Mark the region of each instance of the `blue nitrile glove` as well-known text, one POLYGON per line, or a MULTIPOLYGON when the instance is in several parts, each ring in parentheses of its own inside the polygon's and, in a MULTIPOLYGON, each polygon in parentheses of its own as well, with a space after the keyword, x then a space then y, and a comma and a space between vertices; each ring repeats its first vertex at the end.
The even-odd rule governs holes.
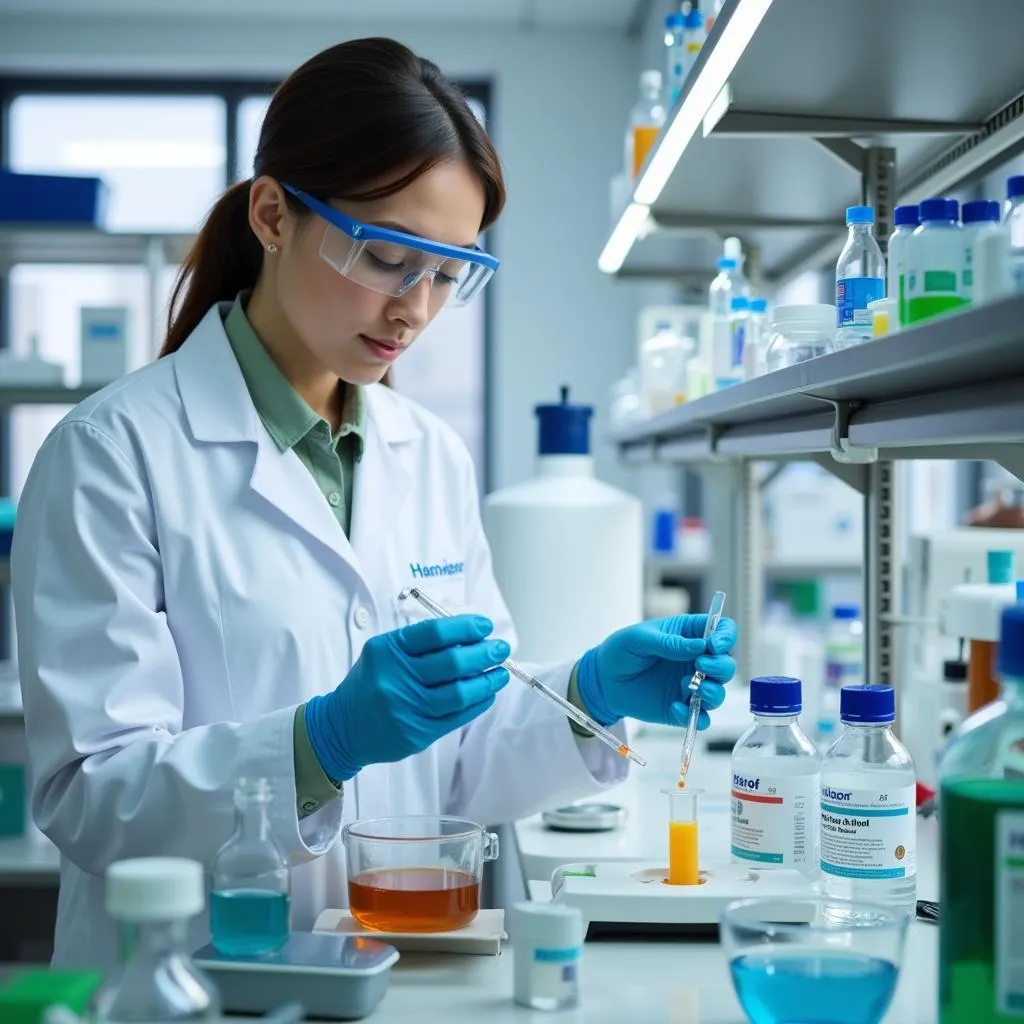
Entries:
POLYGON ((702 639, 707 615, 678 615, 666 618, 642 622, 615 632, 598 646, 587 651, 580 660, 577 672, 577 685, 581 699, 589 712, 601 724, 607 727, 625 716, 654 723, 686 726, 689 698, 687 687, 696 667, 707 675, 699 688, 703 706, 698 718, 698 728, 706 729, 711 722, 707 711, 719 707, 725 699, 724 686, 735 674, 735 661, 728 654, 736 642, 738 628, 732 619, 723 617, 707 643, 702 639))
POLYGON ((398 761, 426 749, 441 737, 470 722, 492 705, 496 693, 509 681, 508 670, 498 667, 511 653, 505 640, 487 638, 494 628, 489 619, 473 615, 461 615, 416 623, 369 639, 349 674, 332 693, 311 698, 305 705, 304 718, 311 745, 326 774, 338 783, 349 779, 368 764, 398 761))

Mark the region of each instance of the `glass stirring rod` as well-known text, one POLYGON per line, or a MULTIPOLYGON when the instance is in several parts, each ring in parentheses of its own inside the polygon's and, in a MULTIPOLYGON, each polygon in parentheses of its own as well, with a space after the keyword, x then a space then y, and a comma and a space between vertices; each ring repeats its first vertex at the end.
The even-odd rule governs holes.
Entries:
MULTIPOLYGON (((647 761, 633 750, 611 731, 603 727, 589 716, 527 671, 518 662, 508 658, 503 665, 509 672, 560 708, 567 716, 607 745, 621 756, 626 757, 642 767, 647 766, 647 761)), ((452 617, 452 614, 417 587, 413 587, 400 592, 398 601, 404 601, 411 597, 437 618, 452 617)))
MULTIPOLYGON (((680 765, 679 788, 684 788, 696 740, 698 720, 702 705, 699 688, 706 675, 698 668, 693 674, 687 689, 691 696, 689 704, 689 716, 685 734, 680 765)), ((718 625, 724 609, 726 594, 720 591, 714 593, 708 613, 703 639, 707 642, 718 625)))

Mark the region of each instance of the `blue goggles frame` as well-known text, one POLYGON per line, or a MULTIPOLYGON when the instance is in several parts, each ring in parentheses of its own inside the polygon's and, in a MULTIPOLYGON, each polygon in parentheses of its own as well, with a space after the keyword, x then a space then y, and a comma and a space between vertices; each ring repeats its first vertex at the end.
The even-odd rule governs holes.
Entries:
POLYGON ((395 244, 417 249, 447 260, 463 261, 485 267, 493 273, 500 267, 500 259, 476 247, 468 248, 446 244, 395 230, 359 222, 303 191, 285 182, 281 182, 282 186, 313 212, 358 242, 376 241, 395 244))

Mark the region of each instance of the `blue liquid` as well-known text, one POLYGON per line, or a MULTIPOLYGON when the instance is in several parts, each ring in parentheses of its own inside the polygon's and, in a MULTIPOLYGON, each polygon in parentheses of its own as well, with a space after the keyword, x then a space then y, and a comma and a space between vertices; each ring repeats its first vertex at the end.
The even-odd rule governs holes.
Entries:
POLYGON ((740 956, 731 962, 733 980, 740 1001, 752 1024, 879 1024, 888 1008, 895 990, 898 974, 896 967, 888 960, 852 954, 828 955, 805 950, 779 950, 769 953, 740 956))
POLYGON ((289 897, 285 893, 251 889, 233 889, 213 892, 210 901, 211 934, 213 945, 223 954, 235 956, 253 956, 273 952, 281 948, 287 940, 289 931, 289 897))

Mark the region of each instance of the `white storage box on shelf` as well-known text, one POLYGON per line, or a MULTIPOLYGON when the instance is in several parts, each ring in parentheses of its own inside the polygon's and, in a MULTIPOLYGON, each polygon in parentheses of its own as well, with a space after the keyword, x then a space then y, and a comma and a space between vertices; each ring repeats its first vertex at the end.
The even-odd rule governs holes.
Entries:
POLYGON ((561 404, 536 407, 540 423, 536 478, 489 495, 484 504, 484 522, 492 550, 495 576, 511 612, 520 642, 516 657, 525 661, 546 662, 573 659, 615 630, 642 618, 642 514, 639 500, 595 479, 589 444, 589 422, 593 407, 568 404, 568 388, 562 387, 561 404))

